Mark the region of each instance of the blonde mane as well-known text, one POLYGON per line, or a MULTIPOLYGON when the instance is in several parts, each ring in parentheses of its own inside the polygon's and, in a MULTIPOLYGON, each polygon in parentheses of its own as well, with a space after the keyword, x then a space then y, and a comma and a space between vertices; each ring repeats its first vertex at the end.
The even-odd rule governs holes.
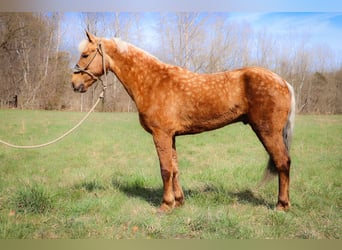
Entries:
POLYGON ((147 56, 156 60, 160 62, 160 60, 156 57, 148 52, 129 43, 124 41, 119 38, 113 38, 111 39, 115 42, 118 49, 120 53, 127 53, 130 46, 136 50, 141 52, 147 56))
POLYGON ((115 42, 120 53, 124 53, 128 52, 128 44, 120 39, 121 38, 113 38, 112 40, 115 42))
POLYGON ((89 41, 85 39, 81 41, 78 47, 80 53, 82 53, 85 49, 89 43, 89 41))

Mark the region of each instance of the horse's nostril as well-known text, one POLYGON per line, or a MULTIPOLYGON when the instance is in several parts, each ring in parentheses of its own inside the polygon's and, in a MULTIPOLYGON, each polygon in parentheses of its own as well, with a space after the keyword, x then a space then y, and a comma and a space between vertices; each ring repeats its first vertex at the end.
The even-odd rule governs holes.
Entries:
POLYGON ((78 89, 79 92, 84 92, 84 84, 81 84, 78 89))

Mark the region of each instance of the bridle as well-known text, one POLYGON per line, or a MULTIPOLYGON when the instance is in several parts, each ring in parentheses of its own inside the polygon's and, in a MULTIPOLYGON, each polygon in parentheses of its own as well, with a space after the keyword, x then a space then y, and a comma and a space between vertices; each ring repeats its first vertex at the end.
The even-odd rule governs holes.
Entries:
POLYGON ((73 72, 75 74, 81 73, 85 73, 89 75, 92 79, 96 81, 100 81, 102 85, 103 91, 103 95, 104 93, 104 92, 107 87, 107 72, 105 62, 105 54, 103 50, 101 40, 99 40, 97 44, 97 46, 96 50, 94 54, 88 62, 83 68, 78 65, 80 64, 76 64, 74 67, 73 72), (102 56, 102 64, 103 70, 105 77, 105 83, 103 82, 101 78, 96 76, 91 72, 88 69, 91 64, 95 58, 98 53, 102 56))

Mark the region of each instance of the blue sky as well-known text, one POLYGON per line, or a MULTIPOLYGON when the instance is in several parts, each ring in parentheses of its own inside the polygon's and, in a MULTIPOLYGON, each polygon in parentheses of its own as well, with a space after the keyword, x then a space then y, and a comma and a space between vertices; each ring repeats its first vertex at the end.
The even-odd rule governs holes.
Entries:
MULTIPOLYGON (((282 36, 291 32, 299 35, 298 39, 302 39, 302 35, 306 36, 312 45, 317 46, 328 46, 336 56, 339 62, 342 62, 342 12, 255 12, 215 12, 214 14, 228 17, 230 21, 239 22, 246 22, 250 24, 254 31, 266 30, 266 31, 282 40, 282 36)), ((79 18, 79 13, 74 12, 70 13, 66 13, 64 23, 65 33, 70 35, 65 37, 64 44, 69 49, 77 52, 77 47, 79 42, 84 36, 84 25, 79 18)), ((155 30, 152 28, 158 24, 158 12, 141 12, 141 29, 145 37, 151 37, 151 43, 153 42, 155 30)), ((151 48, 157 45, 151 44, 151 48)), ((293 37, 295 43, 296 37, 293 37)))
POLYGON ((327 45, 334 51, 342 56, 342 12, 337 13, 331 12, 273 12, 271 13, 232 13, 232 18, 236 20, 245 20, 252 24, 253 28, 257 30, 266 29, 276 35, 280 35, 288 33, 290 31, 307 35, 313 43, 327 45))

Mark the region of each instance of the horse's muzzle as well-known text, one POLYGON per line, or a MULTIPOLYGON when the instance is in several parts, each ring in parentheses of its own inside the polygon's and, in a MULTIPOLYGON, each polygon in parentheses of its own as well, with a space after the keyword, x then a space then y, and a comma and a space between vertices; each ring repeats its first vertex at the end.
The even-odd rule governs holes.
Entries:
POLYGON ((77 86, 76 87, 74 83, 72 83, 72 85, 74 92, 77 92, 82 93, 86 92, 86 90, 84 84, 81 84, 77 86))

